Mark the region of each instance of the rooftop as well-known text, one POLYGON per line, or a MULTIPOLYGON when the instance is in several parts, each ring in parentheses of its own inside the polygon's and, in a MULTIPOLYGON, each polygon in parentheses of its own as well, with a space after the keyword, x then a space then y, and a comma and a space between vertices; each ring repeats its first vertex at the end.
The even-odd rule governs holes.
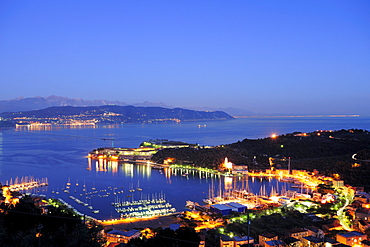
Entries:
POLYGON ((228 210, 232 209, 228 206, 224 204, 214 204, 210 206, 219 210, 228 210))
POLYGON ((303 237, 303 239, 305 239, 313 243, 321 243, 325 241, 322 239, 317 238, 313 236, 306 236, 308 237, 303 237))
POLYGON ((133 230, 128 231, 112 230, 108 232, 107 233, 107 234, 118 235, 124 236, 126 237, 130 237, 134 235, 139 232, 141 231, 137 230, 131 229, 133 230))
POLYGON ((235 236, 234 239, 236 241, 244 241, 253 240, 253 238, 252 237, 244 236, 235 236))
POLYGON ((266 238, 272 238, 276 237, 276 235, 271 233, 266 233, 259 235, 266 238))
POLYGON ((245 208, 247 207, 239 203, 235 202, 231 202, 226 204, 235 208, 245 208))
POLYGON ((296 243, 294 242, 299 242, 300 240, 296 238, 292 237, 289 237, 282 240, 287 244, 296 243))
POLYGON ((365 240, 361 241, 362 245, 365 245, 370 246, 370 240, 365 240))
POLYGON ((287 231, 287 232, 292 233, 306 232, 307 230, 308 229, 300 228, 296 228, 288 230, 287 231))
POLYGON ((270 241, 266 241, 265 243, 270 246, 284 245, 284 242, 281 240, 272 240, 270 241))
POLYGON ((361 237, 365 235, 365 234, 355 231, 351 231, 351 232, 338 233, 337 235, 339 235, 347 238, 354 237, 361 237))
POLYGON ((235 241, 233 239, 226 235, 221 235, 220 237, 222 241, 235 241))

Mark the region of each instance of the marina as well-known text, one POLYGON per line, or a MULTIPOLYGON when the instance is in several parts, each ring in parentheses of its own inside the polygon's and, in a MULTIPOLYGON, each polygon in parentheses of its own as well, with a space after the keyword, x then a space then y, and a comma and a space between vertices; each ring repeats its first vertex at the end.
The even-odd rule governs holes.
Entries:
POLYGON ((48 186, 48 178, 35 179, 33 176, 27 176, 19 178, 17 177, 13 180, 14 179, 9 179, 11 180, 5 182, 5 185, 8 185, 9 190, 13 192, 17 191, 18 192, 24 192, 37 188, 41 187, 48 186))
MULTIPOLYGON (((281 205, 289 202, 293 198, 308 196, 306 189, 306 196, 302 193, 307 184, 303 183, 302 178, 308 183, 310 182, 303 171, 295 171, 296 175, 282 176, 277 173, 273 174, 269 172, 259 173, 252 173, 242 176, 240 174, 234 175, 211 172, 207 172, 201 169, 190 169, 179 166, 170 167, 166 166, 159 170, 145 164, 139 163, 128 164, 119 162, 117 167, 124 166, 136 170, 165 178, 167 182, 184 181, 201 182, 196 188, 203 188, 205 195, 194 202, 189 200, 185 201, 182 205, 174 205, 164 191, 154 192, 150 189, 149 184, 143 185, 142 180, 138 179, 134 182, 134 178, 124 186, 102 186, 96 182, 90 183, 85 180, 68 178, 61 190, 55 188, 51 192, 51 196, 64 201, 72 208, 81 214, 100 219, 114 219, 119 220, 124 219, 147 218, 172 214, 183 211, 187 208, 201 208, 206 205, 238 203, 249 208, 263 208, 267 205, 281 205), (199 187, 203 181, 208 188, 207 193, 204 186, 199 187)), ((18 178, 11 181, 15 187, 19 181, 28 181, 32 183, 38 182, 38 186, 46 184, 47 179, 36 180, 32 178, 18 178)), ((113 172, 109 167, 107 164, 107 172, 113 172)))
POLYGON ((141 199, 136 201, 134 200, 129 201, 127 200, 125 201, 121 198, 117 197, 115 201, 111 204, 115 209, 116 212, 120 213, 120 218, 142 218, 149 217, 167 215, 176 212, 176 210, 165 198, 164 194, 162 192, 158 196, 157 194, 147 195, 141 195, 141 197, 146 199, 141 199))
MULTIPOLYGON (((48 186, 37 187, 27 191, 28 193, 43 194, 47 197, 63 200, 83 214, 102 220, 119 219, 121 216, 112 205, 118 195, 121 201, 137 201, 141 199, 141 193, 148 195, 159 194, 162 190, 166 197, 166 202, 170 203, 177 211, 186 210, 186 201, 193 201, 203 205, 203 199, 209 199, 209 188, 211 184, 215 189, 215 198, 221 183, 222 191, 231 187, 243 191, 245 187, 246 177, 238 174, 235 178, 205 171, 177 168, 162 167, 151 163, 129 163, 112 160, 87 159, 86 154, 97 147, 110 147, 114 138, 115 145, 125 147, 137 147, 145 140, 160 138, 165 138, 203 145, 217 145, 230 143, 247 138, 258 138, 270 136, 271 132, 280 133, 291 133, 298 130, 305 132, 318 129, 366 128, 370 122, 369 118, 303 118, 286 119, 288 118, 260 118, 240 119, 212 122, 184 122, 180 124, 138 124, 107 126, 97 126, 93 128, 56 128, 33 130, 12 130, 0 132, 0 156, 1 162, 0 171, 2 184, 10 184, 10 178, 19 178, 31 175, 41 178, 48 178, 48 186), (207 128, 198 128, 198 124, 207 124, 207 128), (72 196, 80 201, 74 200, 68 197, 72 196), (130 188, 135 191, 129 193, 130 188)), ((250 171, 248 179, 249 191, 256 195, 260 193, 261 187, 265 187, 267 196, 271 195, 272 185, 277 194, 281 194, 286 183, 286 191, 296 191, 289 194, 290 197, 295 193, 302 196, 312 191, 312 187, 306 184, 303 188, 291 182, 299 180, 282 176, 257 172, 252 175, 250 171), (299 187, 291 189, 292 185, 299 187)), ((290 167, 294 170, 294 156, 290 167)), ((279 201, 283 202, 284 198, 280 197, 279 201)))

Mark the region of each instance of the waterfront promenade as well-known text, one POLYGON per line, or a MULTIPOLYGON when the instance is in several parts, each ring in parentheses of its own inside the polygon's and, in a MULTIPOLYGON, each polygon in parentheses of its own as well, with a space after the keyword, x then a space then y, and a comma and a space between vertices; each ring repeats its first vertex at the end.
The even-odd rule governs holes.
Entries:
POLYGON ((170 215, 139 219, 131 218, 124 219, 120 220, 116 220, 110 221, 111 220, 104 221, 100 221, 100 222, 104 227, 106 229, 112 228, 117 229, 124 229, 128 230, 136 228, 155 228, 160 227, 164 228, 168 227, 172 224, 177 224, 179 223, 179 219, 177 217, 178 213, 177 213, 170 215))

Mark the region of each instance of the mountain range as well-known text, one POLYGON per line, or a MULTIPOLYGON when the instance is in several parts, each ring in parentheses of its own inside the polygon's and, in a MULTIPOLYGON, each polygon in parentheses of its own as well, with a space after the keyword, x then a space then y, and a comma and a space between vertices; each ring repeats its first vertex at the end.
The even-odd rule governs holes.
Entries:
MULTIPOLYGON (((63 97, 52 95, 53 96, 43 97, 38 96, 36 97, 29 97, 27 98, 21 97, 9 100, 0 100, 0 112, 13 112, 28 111, 44 109, 49 107, 58 106, 70 106, 79 107, 94 106, 111 105, 126 106, 130 105, 138 107, 152 107, 175 108, 174 106, 168 105, 162 102, 151 102, 147 101, 140 103, 129 104, 125 102, 120 101, 98 100, 86 100, 79 98, 73 98, 63 97)), ((245 116, 256 115, 255 113, 242 109, 228 107, 226 108, 198 107, 180 107, 183 108, 198 111, 223 111, 233 116, 245 116)))
POLYGON ((49 107, 56 106, 89 106, 112 105, 122 105, 120 106, 128 105, 127 103, 118 101, 98 100, 86 100, 78 98, 74 98, 62 97, 53 95, 48 97, 39 97, 41 96, 33 97, 29 97, 27 98, 21 97, 9 100, 0 100, 0 112, 10 112, 27 111, 44 109, 49 107))

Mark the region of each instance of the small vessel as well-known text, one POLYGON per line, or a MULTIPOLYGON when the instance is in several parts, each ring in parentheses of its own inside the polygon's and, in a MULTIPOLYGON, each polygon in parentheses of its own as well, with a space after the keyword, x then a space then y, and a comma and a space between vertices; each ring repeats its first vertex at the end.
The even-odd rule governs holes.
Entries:
POLYGON ((133 188, 133 184, 131 184, 130 187, 129 192, 134 192, 135 190, 133 188))
POLYGON ((139 181, 138 179, 138 187, 135 189, 138 191, 142 191, 142 188, 140 188, 139 181))
POLYGON ((101 211, 97 210, 93 210, 92 212, 95 213, 99 213, 101 211))

